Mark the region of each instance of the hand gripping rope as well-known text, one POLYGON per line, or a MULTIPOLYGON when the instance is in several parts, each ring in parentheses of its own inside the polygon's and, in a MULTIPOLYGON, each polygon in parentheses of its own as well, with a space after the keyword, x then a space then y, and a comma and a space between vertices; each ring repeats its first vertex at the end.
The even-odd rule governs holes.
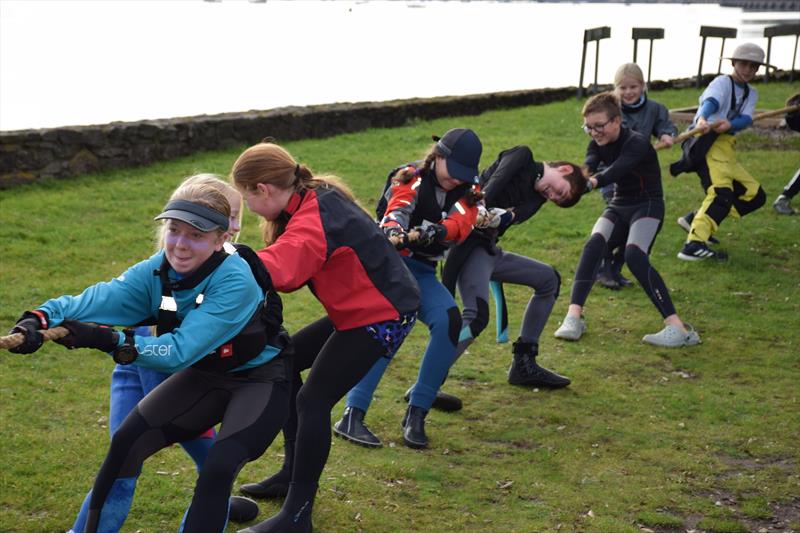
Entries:
MULTIPOLYGON (((0 349, 9 349, 14 348, 22 344, 25 339, 24 334, 20 333, 15 333, 0 337, 0 349)), ((45 330, 39 330, 45 341, 57 340, 66 336, 70 333, 68 329, 58 326, 53 328, 45 330)))
MULTIPOLYGON (((787 113, 795 112, 800 110, 800 104, 797 104, 779 109, 760 113, 752 117, 753 122, 763 119, 781 115, 787 113)), ((678 145, 685 140, 689 138, 703 133, 702 130, 694 128, 684 132, 677 136, 673 140, 673 146, 678 145)), ((659 150, 667 147, 668 146, 660 141, 655 144, 655 149, 659 150)), ((716 123, 709 124, 709 131, 715 127, 716 123)))

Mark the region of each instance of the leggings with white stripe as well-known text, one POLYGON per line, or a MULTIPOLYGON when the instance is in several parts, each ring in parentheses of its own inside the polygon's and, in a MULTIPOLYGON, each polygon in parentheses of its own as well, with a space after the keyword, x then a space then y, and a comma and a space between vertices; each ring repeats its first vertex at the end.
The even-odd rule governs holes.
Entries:
POLYGON ((664 216, 664 203, 662 198, 647 199, 637 203, 623 205, 612 202, 597 221, 588 240, 585 245, 576 272, 571 295, 571 303, 583 306, 593 285, 600 262, 609 249, 613 249, 621 244, 627 232, 627 240, 625 248, 625 259, 629 268, 645 291, 648 296, 664 318, 676 313, 668 291, 660 275, 650 264, 649 255, 654 241, 661 228, 664 216))
POLYGON ((797 195, 800 190, 800 168, 797 171, 787 184, 783 190, 782 194, 790 199, 797 195))

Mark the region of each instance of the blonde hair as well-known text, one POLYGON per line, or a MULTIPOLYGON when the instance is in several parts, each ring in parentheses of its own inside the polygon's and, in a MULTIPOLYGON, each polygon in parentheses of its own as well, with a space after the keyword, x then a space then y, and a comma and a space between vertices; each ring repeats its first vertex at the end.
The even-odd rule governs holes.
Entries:
MULTIPOLYGON (((291 189, 295 191, 311 190, 320 187, 335 189, 360 207, 353 193, 340 177, 332 175, 314 176, 308 167, 298 163, 289 152, 269 139, 265 139, 262 143, 249 147, 236 160, 231 171, 231 181, 239 189, 253 191, 259 183, 270 184, 282 190, 291 189)), ((263 238, 266 245, 272 244, 283 232, 288 221, 283 217, 273 221, 262 219, 261 225, 263 238)))
MULTIPOLYGON (((174 190, 167 203, 177 200, 187 200, 215 210, 230 218, 231 207, 226 195, 233 190, 241 198, 240 193, 231 185, 222 180, 218 175, 207 173, 202 173, 188 177, 174 190)), ((164 239, 166 224, 165 219, 156 232, 157 244, 157 249, 161 249, 165 246, 164 239)), ((216 231, 220 236, 224 234, 226 230, 218 229, 216 231)))
POLYGON ((614 86, 619 86, 624 78, 630 78, 639 82, 644 87, 645 85, 643 73, 640 67, 635 63, 625 63, 618 68, 614 77, 614 86))

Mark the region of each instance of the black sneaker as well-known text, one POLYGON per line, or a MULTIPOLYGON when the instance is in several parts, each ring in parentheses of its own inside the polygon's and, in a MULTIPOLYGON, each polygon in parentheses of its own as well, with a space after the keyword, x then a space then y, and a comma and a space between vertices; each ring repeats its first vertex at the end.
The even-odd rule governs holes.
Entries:
MULTIPOLYGON (((688 233, 692 232, 691 231, 691 225, 696 212, 692 211, 677 219, 678 225, 688 233)), ((708 243, 713 244, 718 244, 721 242, 712 235, 708 238, 708 243)))
POLYGON ((358 408, 354 407, 346 407, 341 420, 335 423, 333 429, 334 433, 340 437, 362 446, 376 448, 383 446, 381 440, 369 430, 363 421, 365 412, 358 408))
MULTIPOLYGON (((453 412, 461 410, 463 406, 462 400, 457 396, 443 392, 441 390, 436 392, 436 396, 432 405, 432 408, 447 412, 453 412)), ((403 398, 407 404, 410 400, 410 395, 413 387, 412 385, 406 392, 403 398)))
POLYGON ((690 241, 685 243, 682 249, 677 255, 678 258, 687 261, 699 261, 709 259, 723 261, 727 259, 727 254, 724 252, 711 250, 705 243, 698 241, 690 241))

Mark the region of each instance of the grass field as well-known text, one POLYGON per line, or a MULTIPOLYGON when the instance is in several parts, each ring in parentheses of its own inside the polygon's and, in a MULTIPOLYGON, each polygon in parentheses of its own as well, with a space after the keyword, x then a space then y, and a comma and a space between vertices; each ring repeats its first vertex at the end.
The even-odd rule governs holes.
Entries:
MULTIPOLYGON (((444 389, 463 397, 466 407, 458 413, 433 412, 427 417, 431 449, 416 452, 403 446, 399 423, 405 408, 401 395, 414 380, 427 335, 423 326, 414 329, 381 383, 366 422, 385 441, 383 449, 369 450, 335 439, 315 506, 314 523, 319 532, 482 532, 583 531, 590 532, 679 531, 747 532, 800 531, 800 386, 800 217, 777 216, 769 205, 800 164, 800 135, 744 133, 737 144, 742 162, 767 190, 768 205, 740 221, 726 220, 718 235, 731 257, 726 263, 685 263, 675 258, 685 236, 674 219, 699 205, 702 195, 696 176, 669 177, 665 167, 679 156, 677 147, 660 153, 668 215, 650 258, 668 285, 679 313, 701 333, 701 346, 670 351, 641 344, 641 336, 661 329, 660 317, 639 286, 615 293, 596 286, 585 307, 589 331, 579 343, 558 342, 552 335, 566 311, 572 278, 583 244, 604 203, 593 193, 569 211, 546 205, 533 220, 508 232, 502 247, 554 264, 562 276, 562 292, 540 342, 540 363, 572 378, 570 388, 551 392, 512 387, 505 382, 511 344, 495 344, 491 326, 454 368, 444 389)), ((10 328, 19 314, 54 296, 77 293, 90 284, 111 278, 152 252, 155 224, 151 222, 181 178, 197 172, 227 173, 240 149, 202 154, 152 166, 43 183, 0 192, 0 327, 10 328)), ((108 447, 108 391, 112 362, 100 353, 49 344, 32 356, 0 353, 0 420, 6 436, 0 441, 0 532, 51 532, 68 530, 108 447)), ((432 135, 461 125, 475 129, 484 141, 483 167, 503 149, 519 144, 530 144, 537 159, 581 161, 588 138, 579 129, 581 101, 573 101, 409 124, 402 127, 285 144, 295 156, 318 173, 331 172, 346 178, 366 207, 374 206, 389 168, 424 155, 432 135)), ((177 530, 196 477, 192 463, 178 447, 172 447, 148 460, 125 531, 148 533, 177 530)), ((306 289, 284 297, 287 327, 291 332, 323 313, 306 289)), ((281 465, 282 443, 280 436, 261 459, 244 467, 236 484, 260 479, 281 465)), ((800 83, 762 85, 759 109, 778 109, 800 83)), ((513 341, 529 291, 507 287, 513 341)), ((695 104, 695 90, 670 90, 650 95, 671 108, 695 104)), ((259 245, 257 220, 246 214, 242 242, 259 245)), ((277 511, 281 502, 263 502, 259 522, 277 511)))

